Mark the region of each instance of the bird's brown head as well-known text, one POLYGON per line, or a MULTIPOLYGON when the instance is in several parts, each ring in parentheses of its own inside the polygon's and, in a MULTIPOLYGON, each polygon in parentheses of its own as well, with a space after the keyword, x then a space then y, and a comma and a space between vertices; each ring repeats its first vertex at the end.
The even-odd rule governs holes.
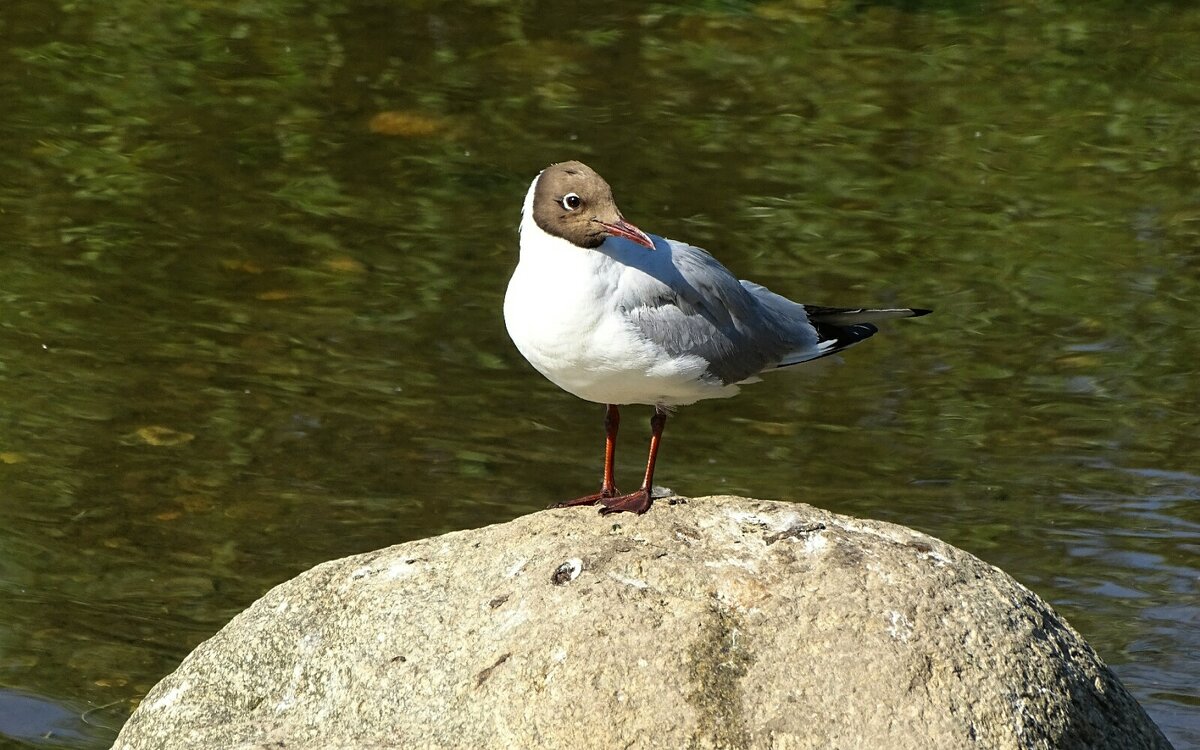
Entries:
POLYGON ((615 203, 610 186, 600 175, 582 162, 569 161, 552 165, 544 170, 538 178, 533 197, 532 210, 533 219, 543 231, 566 240, 579 247, 596 248, 608 238, 614 236, 623 237, 653 250, 653 243, 646 234, 623 218, 615 203))

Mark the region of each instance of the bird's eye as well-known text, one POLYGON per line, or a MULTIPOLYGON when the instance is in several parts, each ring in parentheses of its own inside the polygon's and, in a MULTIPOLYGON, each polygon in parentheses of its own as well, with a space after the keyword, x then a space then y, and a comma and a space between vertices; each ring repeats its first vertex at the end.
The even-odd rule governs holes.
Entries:
POLYGON ((569 193, 562 198, 561 204, 565 210, 575 210, 582 204, 582 200, 576 193, 569 193))

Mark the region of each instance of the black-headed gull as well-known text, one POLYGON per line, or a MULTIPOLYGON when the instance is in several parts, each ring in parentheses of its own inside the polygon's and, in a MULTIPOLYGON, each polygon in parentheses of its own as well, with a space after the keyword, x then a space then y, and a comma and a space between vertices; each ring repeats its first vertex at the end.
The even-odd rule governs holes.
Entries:
POLYGON ((739 280, 705 250, 646 233, 623 219, 607 182, 591 168, 575 160, 549 166, 532 181, 524 203, 520 231, 520 259, 507 288, 504 304, 506 328, 521 354, 550 381, 579 398, 607 405, 605 461, 601 492, 561 503, 559 507, 600 503, 602 513, 626 511, 644 513, 651 505, 655 464, 668 409, 705 399, 728 397, 762 373, 827 356, 872 336, 879 320, 926 315, 930 310, 829 308, 797 304, 757 284, 739 280), (643 484, 635 493, 620 494, 613 483, 614 460, 620 404, 653 405, 650 448, 643 484))

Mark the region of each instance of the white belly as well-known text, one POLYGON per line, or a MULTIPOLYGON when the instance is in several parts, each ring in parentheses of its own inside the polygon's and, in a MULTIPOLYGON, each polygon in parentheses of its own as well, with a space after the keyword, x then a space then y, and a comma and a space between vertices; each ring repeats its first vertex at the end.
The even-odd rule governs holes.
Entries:
POLYGON ((704 377, 708 363, 695 356, 673 357, 636 333, 624 314, 612 305, 613 291, 626 267, 602 258, 584 262, 587 251, 571 247, 561 250, 572 255, 554 257, 548 262, 531 263, 523 259, 510 281, 505 299, 504 310, 507 331, 520 352, 538 371, 561 388, 587 401, 618 404, 686 405, 701 399, 733 395, 738 389, 704 377))

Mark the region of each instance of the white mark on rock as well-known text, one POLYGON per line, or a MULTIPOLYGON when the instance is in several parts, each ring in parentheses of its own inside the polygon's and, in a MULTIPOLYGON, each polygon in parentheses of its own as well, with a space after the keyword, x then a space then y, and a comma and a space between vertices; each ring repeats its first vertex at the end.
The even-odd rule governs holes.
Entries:
POLYGON ((916 534, 912 530, 882 522, 870 521, 864 521, 860 519, 835 519, 828 521, 831 525, 849 532, 866 535, 904 545, 908 544, 916 538, 916 534))
POLYGON ((394 580, 414 576, 417 572, 417 567, 412 559, 393 562, 384 573, 385 580, 394 580))
POLYGON ((543 679, 544 684, 549 684, 552 680, 555 673, 561 664, 565 661, 567 654, 566 648, 562 646, 557 646, 551 653, 551 664, 543 679))
POLYGON ((192 683, 185 681, 171 689, 164 695, 152 703, 149 707, 150 710, 158 710, 169 707, 175 703, 180 697, 190 689, 192 683))
POLYGON ((735 510, 730 510, 726 512, 730 519, 740 526, 747 525, 759 526, 764 532, 764 536, 779 535, 796 528, 812 525, 812 517, 808 516, 808 524, 799 514, 792 512, 760 513, 735 510))
POLYGON ((551 576, 551 582, 555 585, 563 585, 573 581, 582 573, 583 561, 579 558, 570 558, 559 565, 551 576))
POLYGON ((950 564, 951 560, 947 557, 936 551, 932 550, 922 555, 922 556, 933 561, 938 567, 944 567, 950 564))
POLYGON ((807 554, 814 554, 822 550, 828 546, 828 541, 823 534, 818 532, 806 535, 803 542, 804 552, 807 554))
POLYGON ((639 579, 622 576, 612 572, 609 572, 609 577, 616 581, 630 586, 637 589, 644 589, 648 588, 648 584, 644 581, 639 579))
MULTIPOLYGON (((292 675, 283 696, 275 707, 277 714, 285 711, 295 703, 296 699, 296 690, 302 677, 303 671, 303 665, 298 662, 293 665, 292 675)), ((304 637, 303 641, 309 641, 312 635, 304 637)))
POLYGON ((888 632, 893 638, 907 643, 912 632, 912 625, 908 618, 902 613, 895 611, 888 611, 888 615, 890 622, 888 628, 888 632))
POLYGON ((523 558, 517 561, 510 567, 506 573, 506 577, 512 578, 519 574, 529 561, 523 558))
POLYGON ((527 611, 523 609, 514 609, 505 613, 499 620, 496 627, 497 634, 503 634, 519 626, 529 619, 529 615, 527 611))
POLYGON ((757 565, 751 560, 732 558, 728 558, 718 561, 705 561, 705 566, 714 568, 731 567, 735 567, 747 570, 753 572, 757 572, 757 565))

